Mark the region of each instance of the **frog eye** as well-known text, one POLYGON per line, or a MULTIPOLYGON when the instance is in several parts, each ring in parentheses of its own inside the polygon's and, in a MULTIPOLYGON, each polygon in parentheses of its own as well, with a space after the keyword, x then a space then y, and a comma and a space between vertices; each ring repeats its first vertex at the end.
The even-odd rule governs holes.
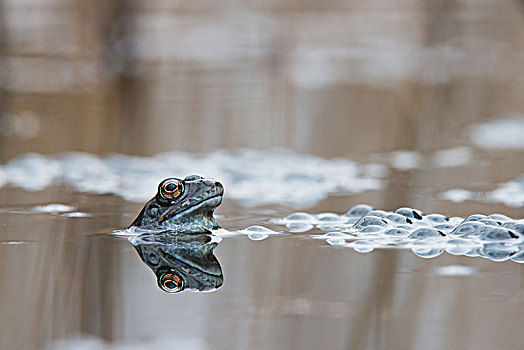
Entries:
POLYGON ((184 289, 184 283, 181 277, 175 274, 171 273, 164 273, 159 279, 159 284, 160 288, 166 292, 173 293, 179 292, 180 291, 184 289))
POLYGON ((183 184, 179 181, 175 179, 170 179, 172 180, 166 180, 160 187, 160 194, 164 199, 171 200, 176 198, 181 195, 184 189, 183 184))

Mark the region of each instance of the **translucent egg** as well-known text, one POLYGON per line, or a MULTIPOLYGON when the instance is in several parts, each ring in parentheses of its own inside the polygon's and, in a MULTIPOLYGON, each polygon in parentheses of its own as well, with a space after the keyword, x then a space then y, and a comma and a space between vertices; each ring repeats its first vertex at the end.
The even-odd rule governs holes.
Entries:
POLYGON ((367 214, 373 210, 373 207, 363 204, 359 204, 349 209, 343 216, 352 217, 356 217, 360 218, 367 214))

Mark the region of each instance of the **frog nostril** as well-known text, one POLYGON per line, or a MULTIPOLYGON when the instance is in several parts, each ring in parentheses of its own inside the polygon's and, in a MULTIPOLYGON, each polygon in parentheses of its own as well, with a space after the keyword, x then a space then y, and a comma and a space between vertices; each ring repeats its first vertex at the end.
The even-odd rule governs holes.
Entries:
POLYGON ((210 186, 214 186, 216 182, 214 180, 208 179, 204 179, 203 182, 205 185, 210 186))

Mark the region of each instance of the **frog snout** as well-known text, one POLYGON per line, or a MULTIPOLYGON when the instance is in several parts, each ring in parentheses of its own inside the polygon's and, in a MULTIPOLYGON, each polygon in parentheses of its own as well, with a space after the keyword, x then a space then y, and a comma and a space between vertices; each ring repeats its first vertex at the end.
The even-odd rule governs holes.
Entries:
POLYGON ((215 186, 215 185, 217 182, 211 179, 204 179, 203 182, 206 186, 211 187, 215 186))
POLYGON ((205 179, 203 180, 202 180, 204 184, 210 188, 211 188, 215 187, 218 192, 223 193, 223 185, 219 182, 212 179, 205 179))

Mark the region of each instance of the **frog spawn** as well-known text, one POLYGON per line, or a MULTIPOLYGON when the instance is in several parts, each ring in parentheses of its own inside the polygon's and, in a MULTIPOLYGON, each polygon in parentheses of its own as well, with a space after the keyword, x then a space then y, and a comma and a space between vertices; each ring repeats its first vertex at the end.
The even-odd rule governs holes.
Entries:
POLYGON ((251 226, 245 229, 237 231, 239 234, 243 234, 248 236, 249 239, 256 241, 263 240, 267 238, 271 235, 279 235, 283 233, 281 232, 277 232, 265 227, 256 225, 255 226, 251 226))
POLYGON ((291 232, 306 232, 314 228, 328 232, 324 234, 311 237, 315 239, 321 239, 334 246, 353 248, 356 252, 366 253, 378 248, 403 249, 411 249, 416 255, 426 258, 436 257, 445 251, 452 255, 478 256, 498 261, 512 260, 519 263, 524 263, 524 220, 515 220, 501 214, 494 214, 487 216, 478 214, 472 215, 465 219, 460 217, 449 217, 439 214, 425 214, 418 210, 410 208, 400 208, 393 212, 377 210, 368 205, 361 204, 353 207, 344 214, 324 213, 314 215, 306 213, 294 213, 284 218, 271 220, 273 224, 283 225, 291 232))

